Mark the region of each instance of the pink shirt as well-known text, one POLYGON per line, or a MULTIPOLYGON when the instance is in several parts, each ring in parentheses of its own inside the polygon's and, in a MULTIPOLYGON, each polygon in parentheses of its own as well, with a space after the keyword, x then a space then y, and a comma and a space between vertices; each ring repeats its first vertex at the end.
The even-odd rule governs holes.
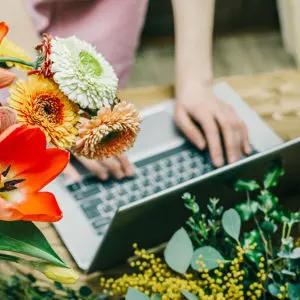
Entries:
POLYGON ((147 5, 148 0, 25 0, 27 4, 30 14, 39 33, 47 32, 54 36, 65 37, 74 35, 91 43, 108 59, 113 66, 120 80, 120 86, 124 86, 131 66, 133 62, 136 49, 138 45, 140 33, 144 22, 147 5))

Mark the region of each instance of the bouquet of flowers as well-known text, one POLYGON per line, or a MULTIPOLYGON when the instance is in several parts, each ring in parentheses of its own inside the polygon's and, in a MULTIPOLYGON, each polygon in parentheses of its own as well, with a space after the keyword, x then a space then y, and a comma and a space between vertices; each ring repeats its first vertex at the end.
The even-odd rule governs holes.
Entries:
POLYGON ((104 57, 89 44, 76 38, 75 36, 63 39, 44 34, 41 44, 36 47, 37 56, 34 61, 19 47, 6 38, 9 29, 6 23, 0 21, 0 88, 10 86, 10 94, 7 101, 8 105, 0 107, 0 259, 25 264, 43 272, 47 277, 63 282, 73 282, 78 276, 67 267, 50 246, 45 238, 32 221, 47 222, 54 222, 62 219, 62 213, 52 193, 39 191, 63 171, 69 160, 69 152, 91 159, 101 159, 122 153, 133 144, 139 129, 140 120, 138 113, 132 104, 120 100, 117 96, 118 80, 112 67, 104 57), (26 78, 15 81, 15 75, 9 69, 16 68, 26 71, 26 78), (47 145, 55 146, 49 149, 47 145), (15 255, 20 253, 26 256, 15 255))
POLYGON ((300 242, 299 233, 300 215, 299 211, 294 212, 280 205, 278 197, 271 190, 278 185, 279 179, 284 173, 280 166, 275 166, 270 169, 261 183, 254 180, 238 180, 235 185, 235 191, 246 193, 246 200, 225 211, 217 199, 210 199, 206 211, 200 208, 195 198, 188 193, 183 195, 184 204, 191 214, 184 226, 175 232, 165 249, 163 257, 148 250, 139 249, 137 245, 133 245, 135 257, 129 264, 137 271, 129 274, 125 274, 118 278, 100 278, 100 285, 106 294, 122 297, 126 296, 126 300, 144 300, 157 299, 168 300, 172 299, 203 300, 281 299, 300 300, 300 242))

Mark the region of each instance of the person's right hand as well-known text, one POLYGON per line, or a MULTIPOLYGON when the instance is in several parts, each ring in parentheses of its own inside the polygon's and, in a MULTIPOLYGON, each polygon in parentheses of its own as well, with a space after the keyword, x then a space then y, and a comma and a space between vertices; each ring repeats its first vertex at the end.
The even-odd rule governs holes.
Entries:
MULTIPOLYGON (((128 158, 123 154, 122 155, 105 159, 100 161, 96 160, 92 160, 85 158, 78 158, 79 161, 90 171, 104 181, 108 179, 112 176, 117 179, 120 180, 126 177, 130 177, 134 175, 134 169, 133 165, 129 162, 128 158)), ((64 172, 64 173, 75 181, 80 181, 80 175, 70 163, 64 172)))

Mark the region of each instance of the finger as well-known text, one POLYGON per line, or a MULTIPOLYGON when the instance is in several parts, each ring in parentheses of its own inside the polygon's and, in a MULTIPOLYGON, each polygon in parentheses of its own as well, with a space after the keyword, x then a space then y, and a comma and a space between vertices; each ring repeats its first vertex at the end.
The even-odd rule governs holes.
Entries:
POLYGON ((224 141, 225 150, 228 163, 232 163, 238 160, 239 160, 241 152, 241 141, 240 134, 238 128, 235 128, 234 124, 235 120, 233 120, 233 116, 231 113, 230 115, 228 110, 223 109, 222 111, 220 110, 216 115, 216 119, 221 130, 224 141))
POLYGON ((79 158, 80 162, 89 170, 97 176, 102 180, 106 180, 109 178, 109 174, 107 169, 100 163, 94 160, 90 160, 85 158, 79 158))
POLYGON ((80 180, 81 178, 79 173, 78 172, 75 168, 70 162, 65 169, 64 168, 63 174, 69 178, 71 180, 75 182, 81 181, 80 180))
POLYGON ((121 166, 126 176, 133 176, 135 172, 134 169, 133 165, 130 162, 126 156, 127 155, 122 155, 118 157, 119 162, 120 160, 121 166))
POLYGON ((193 122, 192 120, 184 109, 180 108, 178 108, 177 110, 176 108, 175 119, 176 123, 179 128, 185 135, 188 139, 190 141, 198 148, 202 151, 206 146, 206 142, 204 137, 199 129, 193 122))
POLYGON ((221 142, 220 135, 216 122, 212 116, 213 115, 206 115, 203 119, 203 120, 199 119, 197 120, 203 128, 208 145, 209 151, 213 162, 215 166, 219 167, 223 165, 224 165, 224 160, 221 142))
POLYGON ((125 177, 125 173, 122 168, 121 162, 116 158, 112 157, 113 158, 109 158, 102 161, 102 163, 107 169, 115 178, 120 180, 121 179, 125 177))
POLYGON ((250 144, 249 133, 248 134, 248 129, 245 123, 243 122, 241 122, 242 141, 242 146, 244 154, 249 155, 252 153, 252 148, 250 144))

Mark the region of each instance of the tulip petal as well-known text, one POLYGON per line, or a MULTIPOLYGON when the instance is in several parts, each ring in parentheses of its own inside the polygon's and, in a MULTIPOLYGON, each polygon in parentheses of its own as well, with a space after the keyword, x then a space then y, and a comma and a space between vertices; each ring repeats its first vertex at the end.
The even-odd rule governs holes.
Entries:
POLYGON ((59 207, 54 195, 52 193, 44 192, 37 192, 39 193, 27 194, 24 195, 24 199, 20 202, 14 205, 13 209, 23 215, 19 220, 30 221, 54 222, 62 219, 62 212, 59 207))
POLYGON ((39 161, 39 164, 35 164, 33 167, 26 170, 22 173, 19 173, 18 176, 20 178, 24 178, 24 181, 18 185, 18 188, 23 189, 28 193, 30 193, 38 191, 58 176, 64 169, 68 163, 70 154, 66 151, 54 148, 51 148, 46 150, 45 154, 43 155, 43 159, 39 161))
POLYGON ((4 22, 0 22, 0 43, 1 43, 3 39, 7 34, 9 29, 8 25, 4 22))
POLYGON ((6 130, 0 135, 0 160, 2 168, 6 168, 10 165, 13 171, 16 175, 23 172, 27 169, 32 168, 33 165, 38 164, 43 157, 46 151, 46 138, 43 132, 39 128, 35 127, 29 127, 22 125, 17 124, 10 127, 6 130))

